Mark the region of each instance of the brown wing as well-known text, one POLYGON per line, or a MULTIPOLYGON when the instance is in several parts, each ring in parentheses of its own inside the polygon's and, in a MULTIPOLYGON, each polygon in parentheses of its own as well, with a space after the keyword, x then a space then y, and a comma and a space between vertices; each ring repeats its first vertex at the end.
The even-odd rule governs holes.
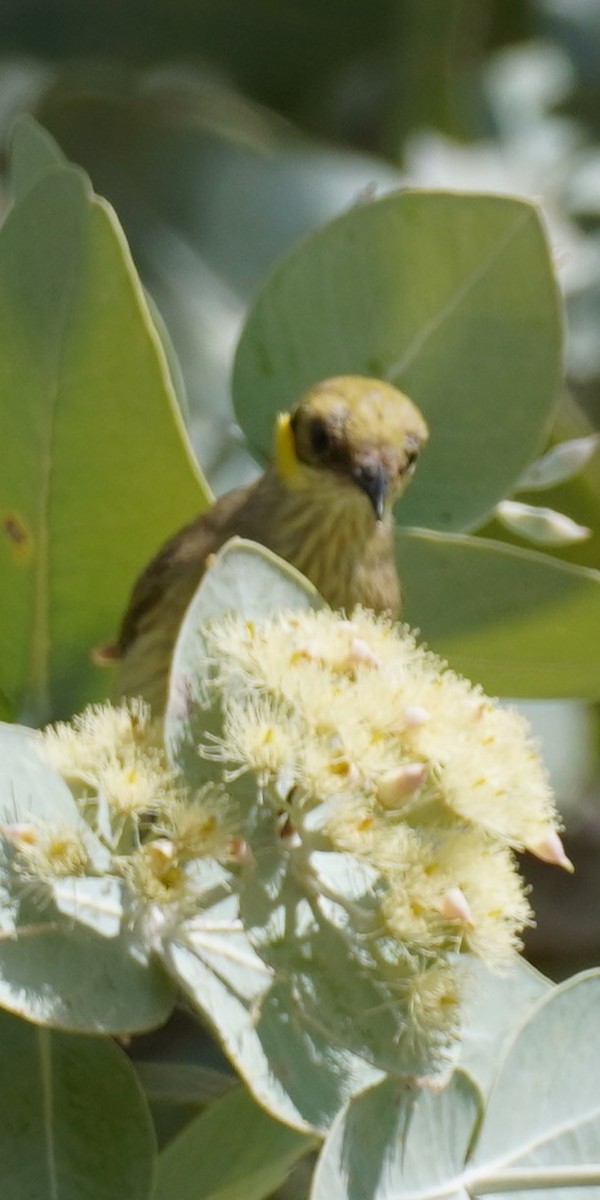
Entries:
POLYGON ((238 531, 240 510, 244 507, 255 485, 230 492, 221 498, 212 508, 179 531, 164 545, 135 583, 118 636, 118 656, 121 660, 119 691, 121 695, 143 695, 158 715, 164 706, 164 695, 173 646, 181 620, 206 567, 206 560, 238 531))

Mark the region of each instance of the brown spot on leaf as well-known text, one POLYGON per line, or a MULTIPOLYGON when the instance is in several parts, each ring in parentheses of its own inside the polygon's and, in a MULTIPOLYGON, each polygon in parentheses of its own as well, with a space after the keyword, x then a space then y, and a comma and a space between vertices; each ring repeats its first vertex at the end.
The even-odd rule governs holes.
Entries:
POLYGON ((117 642, 113 641, 114 642, 104 643, 93 647, 90 653, 91 659, 96 665, 103 666, 107 666, 119 660, 121 656, 120 650, 117 642))
POLYGON ((21 561, 27 561, 31 558, 32 544, 32 538, 28 527, 22 517, 17 512, 8 512, 1 517, 1 527, 8 541, 14 556, 21 561))

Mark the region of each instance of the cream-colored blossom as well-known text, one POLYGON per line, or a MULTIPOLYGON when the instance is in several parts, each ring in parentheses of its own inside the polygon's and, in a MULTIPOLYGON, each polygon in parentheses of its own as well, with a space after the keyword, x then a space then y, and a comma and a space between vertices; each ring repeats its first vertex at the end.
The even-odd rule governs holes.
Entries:
POLYGON ((38 748, 45 760, 62 776, 94 786, 97 780, 98 765, 105 760, 109 761, 131 752, 135 748, 147 746, 153 735, 149 708, 143 701, 134 699, 115 706, 108 704, 91 705, 69 722, 60 722, 48 727, 39 735, 38 748))
POLYGON ((86 796, 97 796, 118 816, 125 817, 137 814, 156 814, 170 800, 177 789, 161 748, 155 744, 155 731, 151 723, 149 708, 141 701, 133 700, 116 707, 107 704, 90 706, 69 723, 62 722, 48 728, 39 735, 38 748, 45 760, 70 783, 83 785, 86 796))
POLYGON ((180 863, 186 863, 196 858, 211 856, 229 859, 231 841, 237 827, 236 812, 227 794, 223 788, 208 784, 193 799, 182 796, 170 803, 154 826, 154 832, 168 840, 173 846, 180 863))
POLYGON ((174 791, 174 783, 168 771, 149 753, 124 756, 119 759, 107 760, 98 766, 96 782, 98 790, 113 811, 121 815, 150 814, 160 812, 174 791))
POLYGON ((60 877, 83 875, 90 866, 89 850, 81 830, 65 825, 60 825, 35 823, 4 825, 0 831, 3 837, 13 846, 16 852, 16 870, 23 877, 45 881, 60 877))
POLYGON ((187 878, 184 867, 178 859, 175 847, 165 837, 147 842, 115 865, 131 888, 141 899, 148 902, 182 907, 189 906, 191 900, 187 878))
POLYGON ((389 890, 384 901, 384 911, 389 924, 398 936, 419 943, 429 933, 434 933, 439 943, 446 941, 449 948, 468 949, 492 963, 505 962, 519 945, 518 934, 531 919, 531 913, 522 884, 510 852, 487 834, 471 828, 459 828, 434 836, 422 832, 418 851, 406 868, 388 874, 389 890), (449 902, 457 891, 465 902, 463 912, 457 902, 452 906, 449 902))
POLYGON ((293 768, 297 752, 298 722, 290 718, 284 706, 251 691, 242 702, 231 698, 225 713, 222 738, 202 747, 200 752, 207 758, 222 758, 226 764, 225 779, 229 780, 246 771, 254 771, 260 780, 265 782, 270 778, 278 778, 282 771, 293 768))
POLYGON ((430 1046, 438 1040, 443 1044, 458 1032, 459 1018, 459 990, 457 978, 452 966, 448 961, 431 959, 429 963, 425 962, 411 977, 407 989, 408 995, 406 1032, 407 1050, 412 1048, 417 1052, 423 1047, 430 1046))

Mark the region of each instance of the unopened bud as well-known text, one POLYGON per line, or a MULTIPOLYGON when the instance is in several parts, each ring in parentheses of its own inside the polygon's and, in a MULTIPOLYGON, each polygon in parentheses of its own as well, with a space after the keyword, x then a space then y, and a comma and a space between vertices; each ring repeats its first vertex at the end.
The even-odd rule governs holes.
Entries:
POLYGON ((20 822, 16 822, 10 824, 0 823, 0 834, 18 848, 34 846, 39 842, 39 830, 32 824, 20 822))
POLYGON ((561 838, 556 831, 550 830, 541 842, 529 848, 534 855, 540 859, 553 865, 557 865, 571 873, 575 870, 571 861, 566 855, 561 838))
POLYGON ((166 838, 158 838, 153 841, 146 843, 144 847, 144 852, 147 858, 156 869, 160 869, 172 863, 176 856, 176 849, 173 842, 166 838))
POLYGON ((388 809, 395 809, 411 798, 420 790, 428 774, 428 765, 416 762, 405 764, 384 776, 378 783, 377 790, 377 797, 381 805, 388 809))
POLYGON ((427 723, 430 719, 430 713, 425 707, 418 705, 410 705, 405 709, 404 718, 405 728, 411 729, 419 727, 427 723))
POLYGON ((350 644, 348 659, 351 664, 355 665, 366 664, 364 665, 378 666, 380 662, 378 657, 373 650, 367 641, 358 637, 353 637, 350 644))
POLYGON ((456 886, 449 889, 446 893, 442 901, 440 908, 441 915, 447 919, 452 920, 456 920, 473 927, 475 923, 471 909, 467 899, 464 893, 460 887, 456 886))
POLYGON ((248 843, 245 839, 238 837, 231 837, 227 843, 227 851, 230 857, 236 862, 242 865, 254 864, 254 856, 248 843))

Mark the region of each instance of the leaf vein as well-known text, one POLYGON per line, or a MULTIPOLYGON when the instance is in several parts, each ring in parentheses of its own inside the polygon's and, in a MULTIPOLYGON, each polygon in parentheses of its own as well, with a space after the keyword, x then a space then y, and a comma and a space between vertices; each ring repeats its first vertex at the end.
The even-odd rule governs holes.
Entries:
POLYGON ((452 316, 469 294, 485 276, 522 227, 530 218, 530 213, 527 208, 524 212, 520 212, 515 220, 504 232, 494 244, 487 255, 470 271, 448 299, 432 316, 425 321, 421 328, 414 336, 410 344, 401 356, 389 366, 386 372, 386 379, 393 381, 402 375, 421 353, 429 339, 439 330, 447 318, 452 316))

